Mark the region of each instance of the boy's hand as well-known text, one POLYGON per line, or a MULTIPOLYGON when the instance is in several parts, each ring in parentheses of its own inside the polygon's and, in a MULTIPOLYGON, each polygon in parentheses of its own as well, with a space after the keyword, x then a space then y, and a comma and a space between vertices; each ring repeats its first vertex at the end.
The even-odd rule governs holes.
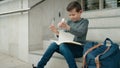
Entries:
POLYGON ((67 23, 63 22, 59 22, 58 25, 58 27, 63 29, 66 30, 70 30, 70 27, 67 23))
POLYGON ((54 25, 55 24, 51 24, 50 26, 50 30, 57 35, 59 35, 59 31, 58 30, 54 25))

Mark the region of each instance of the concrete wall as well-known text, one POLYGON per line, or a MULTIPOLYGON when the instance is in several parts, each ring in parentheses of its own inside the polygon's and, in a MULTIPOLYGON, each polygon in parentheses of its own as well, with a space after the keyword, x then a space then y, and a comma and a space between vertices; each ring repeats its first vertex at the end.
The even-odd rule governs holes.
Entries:
POLYGON ((33 50, 42 49, 42 36, 43 32, 42 34, 43 20, 43 5, 44 5, 42 2, 41 4, 33 8, 29 11, 29 50, 33 50))
MULTIPOLYGON (((27 12, 22 12, 14 13, 10 14, 0 15, 0 52, 2 52, 18 58, 25 61, 28 61, 28 12, 26 11, 27 12)), ((4 4, 0 4, 0 14, 12 12, 22 10, 28 9, 28 1, 26 0, 11 0, 11 1, 3 3, 4 4)))

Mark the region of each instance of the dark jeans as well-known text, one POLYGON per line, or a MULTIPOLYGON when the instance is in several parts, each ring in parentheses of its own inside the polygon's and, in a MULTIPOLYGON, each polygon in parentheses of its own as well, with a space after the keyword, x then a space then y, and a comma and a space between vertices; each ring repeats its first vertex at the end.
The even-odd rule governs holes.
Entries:
POLYGON ((64 57, 66 60, 68 64, 69 68, 77 68, 77 66, 74 58, 77 58, 82 57, 83 49, 83 47, 78 45, 68 44, 64 44, 66 43, 58 45, 54 42, 53 43, 52 42, 48 48, 39 62, 37 66, 37 68, 44 68, 44 67, 47 63, 55 51, 56 52, 57 52, 64 56, 64 57))

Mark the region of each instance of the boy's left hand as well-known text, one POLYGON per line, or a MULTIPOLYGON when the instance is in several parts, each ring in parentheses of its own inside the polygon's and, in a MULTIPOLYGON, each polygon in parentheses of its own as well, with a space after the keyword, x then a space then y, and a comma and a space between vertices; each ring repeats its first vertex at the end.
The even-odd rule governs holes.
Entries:
POLYGON ((70 27, 67 23, 63 22, 59 22, 58 25, 59 28, 66 30, 70 30, 70 27))

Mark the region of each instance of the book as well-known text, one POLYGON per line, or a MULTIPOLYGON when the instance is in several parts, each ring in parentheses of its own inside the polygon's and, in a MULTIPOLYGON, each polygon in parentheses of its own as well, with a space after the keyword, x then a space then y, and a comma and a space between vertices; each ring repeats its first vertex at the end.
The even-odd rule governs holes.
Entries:
POLYGON ((58 40, 52 40, 50 41, 55 42, 59 45, 62 43, 68 43, 72 44, 83 45, 81 43, 73 41, 74 37, 75 36, 70 33, 60 30, 59 33, 59 35, 58 40))

